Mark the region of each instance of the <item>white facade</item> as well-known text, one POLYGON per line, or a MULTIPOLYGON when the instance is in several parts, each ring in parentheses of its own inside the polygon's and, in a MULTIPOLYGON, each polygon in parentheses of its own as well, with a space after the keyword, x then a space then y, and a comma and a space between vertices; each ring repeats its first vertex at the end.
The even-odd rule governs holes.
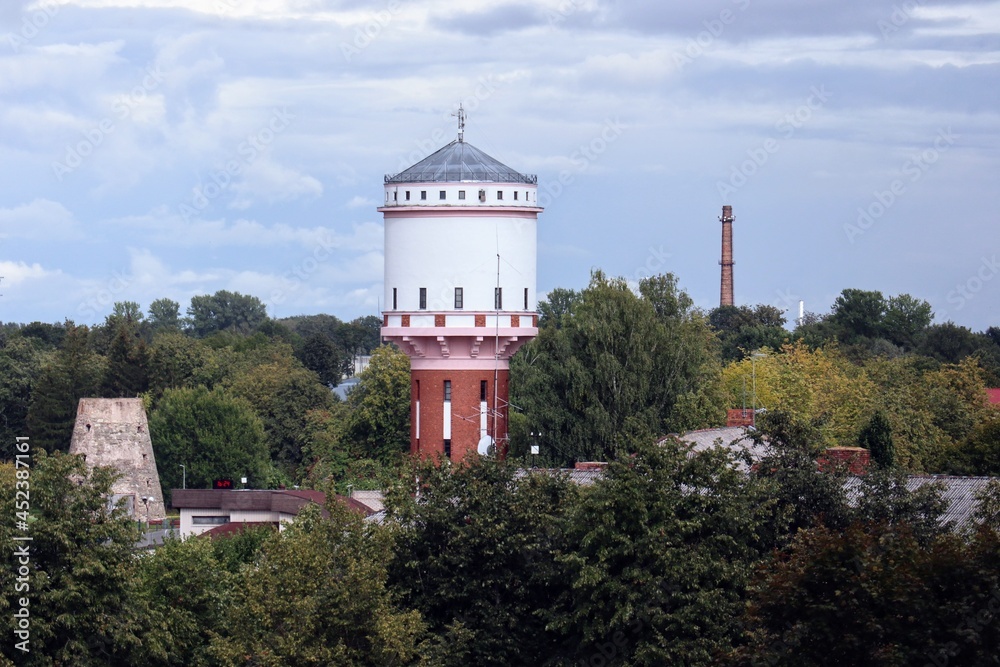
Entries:
POLYGON ((279 530, 283 530, 286 523, 294 521, 296 515, 288 513, 262 510, 245 510, 210 508, 181 508, 180 513, 180 524, 179 528, 181 540, 201 534, 226 523, 243 523, 258 524, 265 523, 278 524, 279 530))
POLYGON ((452 210, 437 216, 430 211, 404 207, 382 208, 385 218, 385 311, 390 312, 448 311, 487 312, 499 310, 511 312, 534 312, 536 308, 536 218, 538 209, 452 210), (501 290, 500 308, 495 300, 497 285, 501 290), (456 296, 456 287, 462 291, 456 296))

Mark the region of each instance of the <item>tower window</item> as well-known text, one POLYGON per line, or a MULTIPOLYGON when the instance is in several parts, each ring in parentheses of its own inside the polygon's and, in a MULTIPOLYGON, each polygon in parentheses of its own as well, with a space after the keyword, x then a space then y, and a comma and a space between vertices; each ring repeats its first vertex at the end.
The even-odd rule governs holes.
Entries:
POLYGON ((464 306, 464 291, 462 287, 456 287, 454 297, 454 305, 455 309, 462 309, 464 306))
POLYGON ((495 310, 501 310, 503 306, 502 305, 502 287, 495 287, 495 310))
POLYGON ((444 439, 444 453, 447 458, 451 460, 451 439, 444 439))
POLYGON ((452 388, 450 380, 444 380, 444 401, 450 402, 452 397, 452 388))
POLYGON ((427 305, 427 290, 424 286, 419 289, 419 309, 426 309, 427 305))
POLYGON ((392 309, 396 311, 398 307, 397 302, 397 288, 393 287, 395 288, 392 288, 392 309))
POLYGON ((503 192, 500 190, 498 190, 497 193, 497 200, 502 200, 503 198, 503 192))
POLYGON ((458 199, 461 200, 465 200, 466 196, 466 192, 464 190, 460 190, 459 192, 458 190, 458 199))
POLYGON ((482 402, 486 402, 487 398, 486 399, 487 393, 487 380, 481 380, 480 387, 480 395, 481 393, 480 400, 482 402))
POLYGON ((529 292, 527 287, 525 288, 524 289, 524 310, 528 311, 529 307, 529 292))
POLYGON ((442 190, 440 191, 439 192, 439 199, 441 200, 445 200, 446 198, 446 191, 442 190))
POLYGON ((411 197, 410 195, 410 191, 405 191, 405 200, 408 201, 409 201, 411 197))
POLYGON ((422 200, 426 200, 427 198, 427 192, 425 191, 421 191, 421 194, 420 199, 422 200))

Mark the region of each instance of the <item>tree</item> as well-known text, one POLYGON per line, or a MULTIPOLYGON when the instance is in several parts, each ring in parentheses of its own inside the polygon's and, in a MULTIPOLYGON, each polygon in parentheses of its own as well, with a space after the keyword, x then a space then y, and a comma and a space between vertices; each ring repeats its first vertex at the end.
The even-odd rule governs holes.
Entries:
POLYGON ((872 339, 881 337, 883 330, 883 320, 887 307, 885 299, 880 291, 868 291, 857 289, 845 289, 835 300, 829 322, 836 329, 838 339, 846 343, 854 343, 863 338, 872 339))
POLYGON ((149 386, 148 368, 149 358, 146 342, 141 338, 136 326, 125 319, 118 322, 107 356, 107 364, 101 390, 102 395, 106 397, 136 397, 148 390, 149 386))
POLYGON ((783 328, 786 321, 782 312, 774 306, 759 304, 753 308, 746 306, 721 306, 710 313, 708 321, 719 337, 723 361, 732 361, 741 359, 756 350, 763 348, 778 349, 789 340, 790 334, 783 328))
POLYGON ((930 324, 933 318, 932 306, 926 301, 916 299, 906 293, 901 295, 889 298, 885 314, 882 323, 885 337, 905 350, 909 351, 914 349, 919 336, 930 324))
POLYGON ((251 367, 232 378, 228 387, 233 395, 244 398, 261 418, 269 441, 271 458, 289 472, 302 462, 302 449, 305 443, 307 428, 307 414, 312 410, 328 409, 333 403, 333 395, 329 388, 321 384, 316 374, 302 367, 295 359, 282 356, 270 362, 251 367))
POLYGON ((267 489, 271 474, 263 423, 246 401, 231 395, 221 388, 210 390, 200 386, 192 388, 167 389, 149 419, 149 426, 162 485, 166 496, 169 489, 180 488, 184 472, 190 488, 210 488, 213 479, 249 477, 250 486, 267 489), (183 472, 179 465, 187 466, 183 472))
POLYGON ((183 542, 175 538, 169 538, 140 561, 133 583, 134 602, 141 611, 142 641, 133 650, 131 663, 157 667, 197 667, 214 664, 209 654, 210 640, 222 630, 222 619, 232 594, 235 576, 217 557, 217 544, 208 539, 190 539, 183 542))
POLYGON ((454 466, 439 466, 425 461, 417 463, 408 482, 395 485, 387 497, 388 520, 396 532, 389 582, 407 606, 420 612, 429 630, 420 652, 440 665, 540 665, 560 654, 564 634, 551 628, 553 601, 563 594, 569 583, 555 559, 568 546, 564 536, 567 511, 574 505, 579 489, 565 478, 541 474, 520 476, 513 464, 472 455, 468 459, 454 466))
POLYGON ((869 450, 872 463, 878 467, 885 468, 892 468, 895 464, 895 451, 893 443, 891 426, 882 411, 876 411, 860 433, 858 440, 858 446, 869 450))
POLYGON ((32 390, 40 373, 43 355, 35 349, 31 339, 19 336, 9 339, 0 350, 0 460, 13 460, 15 438, 28 433, 28 411, 32 390))
POLYGON ((154 301, 150 304, 149 311, 149 321, 154 333, 161 331, 179 331, 182 323, 180 316, 180 304, 168 298, 162 298, 154 301))
MULTIPOLYGON (((576 460, 606 460, 623 443, 641 435, 647 437, 719 422, 724 415, 717 389, 717 368, 711 352, 712 334, 699 314, 691 310, 691 299, 677 288, 674 276, 656 276, 640 282, 640 296, 632 292, 624 279, 609 279, 596 271, 571 316, 563 316, 561 327, 547 326, 511 360, 511 402, 524 410, 531 430, 546 433, 545 446, 562 462, 576 460)), ((511 442, 513 452, 526 451, 527 443, 511 442)))
POLYGON ((386 345, 375 350, 367 368, 362 372, 359 383, 348 395, 347 402, 351 411, 345 436, 351 445, 361 456, 374 459, 386 464, 395 464, 402 453, 408 451, 410 442, 410 364, 407 356, 394 347, 386 345))
POLYGON ((226 616, 225 631, 213 644, 213 654, 222 665, 256 665, 260 667, 283 667, 287 665, 407 665, 414 661, 416 641, 423 629, 418 612, 397 610, 386 585, 387 566, 391 553, 388 532, 378 527, 367 529, 362 518, 335 501, 328 504, 329 519, 322 517, 318 507, 306 508, 290 526, 265 544, 257 564, 244 568, 226 616))
POLYGON ((737 469, 729 453, 721 447, 695 454, 676 441, 660 445, 635 441, 632 454, 609 463, 602 478, 584 495, 570 518, 570 549, 555 558, 570 569, 571 584, 559 602, 561 613, 551 623, 568 634, 566 644, 572 664, 610 663, 636 665, 709 665, 740 638, 739 621, 752 564, 759 559, 763 545, 758 538, 771 504, 762 486, 737 469))
MULTIPOLYGON (((137 526, 122 504, 113 506, 108 501, 116 474, 111 468, 88 468, 82 457, 58 453, 48 457, 43 450, 32 448, 29 468, 18 468, 18 482, 30 481, 30 513, 27 530, 17 528, 11 519, 0 524, 0 541, 15 549, 21 544, 27 551, 28 575, 20 596, 5 595, 0 602, 6 639, 0 648, 3 655, 21 665, 55 665, 78 666, 129 665, 129 651, 140 641, 136 615, 131 605, 130 586, 137 562, 133 549, 139 537, 137 526), (17 624, 11 608, 22 595, 29 600, 30 626, 30 654, 15 649, 13 631, 17 624), (30 535, 31 542, 14 542, 14 536, 30 535)), ((2 489, 0 504, 7 517, 15 518, 15 472, 10 465, 0 477, 2 489)), ((0 584, 13 594, 20 567, 17 558, 9 556, 0 562, 0 584)))
POLYGON ((43 366, 33 389, 28 414, 28 429, 34 446, 41 447, 49 451, 67 451, 69 447, 78 404, 81 398, 97 395, 104 372, 103 359, 94 354, 87 346, 88 329, 84 326, 75 326, 70 322, 66 322, 66 335, 58 352, 43 366))
POLYGON ((221 290, 212 295, 194 296, 187 311, 190 321, 191 333, 196 337, 202 338, 219 331, 227 331, 243 335, 251 334, 268 319, 265 305, 257 297, 221 290))
POLYGON ((819 526, 800 533, 788 550, 759 569, 749 605, 746 636, 752 641, 733 664, 817 667, 844 665, 959 665, 984 666, 993 663, 1000 647, 1000 635, 993 611, 1000 574, 996 564, 998 540, 994 530, 982 530, 968 544, 958 536, 945 533, 928 544, 921 544, 908 526, 855 523, 843 530, 819 526))
POLYGON ((302 343, 301 352, 297 356, 304 366, 318 375, 321 382, 332 387, 336 387, 342 376, 344 361, 343 355, 335 344, 327 337, 321 334, 312 334, 302 343))
POLYGON ((579 291, 562 288, 556 288, 549 292, 545 300, 538 302, 539 326, 543 327, 547 326, 560 327, 564 317, 571 316, 575 307, 580 301, 582 296, 579 291))
POLYGON ((216 384, 228 369, 220 364, 216 354, 204 341, 191 338, 177 331, 163 331, 155 335, 149 351, 148 373, 151 393, 158 399, 165 389, 203 385, 210 388, 216 384))

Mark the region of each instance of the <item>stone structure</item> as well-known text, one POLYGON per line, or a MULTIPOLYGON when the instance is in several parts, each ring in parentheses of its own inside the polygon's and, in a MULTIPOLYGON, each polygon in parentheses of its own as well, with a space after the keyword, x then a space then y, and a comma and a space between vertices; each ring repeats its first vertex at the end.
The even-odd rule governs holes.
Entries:
POLYGON ((164 503, 145 412, 141 398, 102 399, 98 398, 85 398, 80 400, 69 453, 83 455, 89 467, 106 466, 116 468, 121 476, 111 489, 115 499, 122 499, 133 509, 136 520, 162 520, 165 515, 164 503))

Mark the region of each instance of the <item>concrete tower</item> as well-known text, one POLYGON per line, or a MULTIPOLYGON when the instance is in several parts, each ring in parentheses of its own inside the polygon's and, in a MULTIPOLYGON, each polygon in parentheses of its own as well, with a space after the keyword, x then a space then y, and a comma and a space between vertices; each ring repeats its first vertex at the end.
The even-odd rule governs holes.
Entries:
POLYGON ((464 141, 464 111, 459 110, 459 138, 400 173, 385 176, 385 204, 377 210, 384 214, 385 290, 382 337, 400 347, 411 359, 411 452, 416 455, 459 460, 472 450, 483 453, 491 443, 501 457, 507 451, 508 379, 509 359, 517 349, 537 334, 536 293, 536 228, 538 212, 536 176, 520 174, 464 141))
POLYGON ((721 291, 720 306, 734 306, 733 268, 732 225, 734 219, 731 206, 727 205, 722 207, 722 215, 719 219, 722 223, 722 257, 720 261, 721 269, 721 291))

